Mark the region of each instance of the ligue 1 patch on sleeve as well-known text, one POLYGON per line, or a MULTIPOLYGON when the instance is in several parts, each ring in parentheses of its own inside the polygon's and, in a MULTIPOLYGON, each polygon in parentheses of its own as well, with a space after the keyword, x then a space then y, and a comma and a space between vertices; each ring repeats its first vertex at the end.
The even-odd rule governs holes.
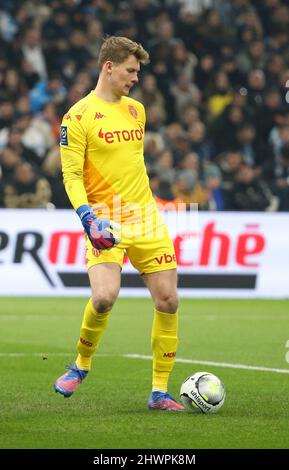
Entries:
POLYGON ((60 140, 60 144, 62 145, 66 145, 67 147, 68 143, 68 131, 67 126, 65 126, 61 125, 60 140))

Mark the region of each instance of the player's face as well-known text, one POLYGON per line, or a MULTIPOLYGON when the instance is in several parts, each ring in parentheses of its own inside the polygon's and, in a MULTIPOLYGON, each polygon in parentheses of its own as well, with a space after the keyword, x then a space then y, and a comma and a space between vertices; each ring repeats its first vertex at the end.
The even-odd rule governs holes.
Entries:
POLYGON ((140 62, 134 55, 130 55, 124 62, 120 64, 111 63, 110 76, 110 83, 112 91, 116 97, 120 97, 124 95, 126 96, 129 94, 130 90, 138 81, 138 75, 140 68, 140 62))

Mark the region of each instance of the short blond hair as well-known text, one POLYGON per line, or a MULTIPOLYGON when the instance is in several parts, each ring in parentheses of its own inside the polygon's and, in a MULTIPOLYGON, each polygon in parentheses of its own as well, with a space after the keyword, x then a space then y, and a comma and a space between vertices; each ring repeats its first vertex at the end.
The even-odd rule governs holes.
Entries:
POLYGON ((106 61, 111 61, 119 64, 125 61, 130 55, 134 55, 141 63, 146 64, 149 62, 149 56, 148 52, 144 49, 142 45, 131 40, 125 37, 111 36, 105 39, 101 47, 98 60, 99 67, 100 71, 106 61))

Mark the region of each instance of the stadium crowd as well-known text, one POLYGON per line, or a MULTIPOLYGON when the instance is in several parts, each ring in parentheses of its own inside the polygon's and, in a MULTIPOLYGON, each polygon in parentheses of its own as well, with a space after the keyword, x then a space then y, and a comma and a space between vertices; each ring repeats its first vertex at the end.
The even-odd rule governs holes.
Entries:
POLYGON ((172 208, 178 201, 198 203, 201 210, 274 211, 289 211, 289 0, 134 0, 130 1, 104 0, 53 0, 49 2, 40 0, 0 0, 0 206, 10 208, 54 207, 59 208, 70 207, 62 182, 58 142, 61 119, 70 107, 94 88, 98 75, 97 57, 104 35, 121 35, 141 43, 151 55, 150 65, 142 68, 139 83, 130 95, 145 104, 147 116, 145 144, 145 160, 153 193, 161 207, 169 201, 172 208))

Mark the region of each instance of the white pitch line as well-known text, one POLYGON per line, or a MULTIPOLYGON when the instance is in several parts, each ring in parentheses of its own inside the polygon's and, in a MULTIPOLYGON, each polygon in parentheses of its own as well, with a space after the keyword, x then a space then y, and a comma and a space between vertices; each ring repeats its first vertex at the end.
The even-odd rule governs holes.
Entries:
MULTIPOLYGON (((248 370, 261 371, 277 373, 289 374, 289 369, 285 369, 271 368, 260 366, 254 366, 241 364, 237 364, 218 362, 199 360, 188 359, 182 358, 177 358, 176 362, 182 363, 193 364, 197 364, 227 368, 248 370)), ((72 357, 72 353, 63 353, 45 352, 41 353, 37 352, 32 353, 18 352, 8 352, 6 353, 0 352, 0 357, 39 357, 43 358, 54 357, 72 357)), ((104 354, 97 354, 98 357, 119 357, 131 359, 152 360, 152 356, 147 355, 131 354, 124 354, 120 355, 108 354, 102 353, 104 354)))
MULTIPOLYGON (((219 362, 206 361, 202 360, 196 360, 180 358, 176 358, 176 362, 182 363, 195 364, 199 364, 213 366, 228 368, 239 369, 270 372, 289 374, 289 369, 284 369, 270 368, 259 366, 253 366, 241 364, 235 364, 219 362)), ((122 356, 133 359, 137 359, 152 360, 152 357, 150 356, 134 354, 127 354, 122 356)))

